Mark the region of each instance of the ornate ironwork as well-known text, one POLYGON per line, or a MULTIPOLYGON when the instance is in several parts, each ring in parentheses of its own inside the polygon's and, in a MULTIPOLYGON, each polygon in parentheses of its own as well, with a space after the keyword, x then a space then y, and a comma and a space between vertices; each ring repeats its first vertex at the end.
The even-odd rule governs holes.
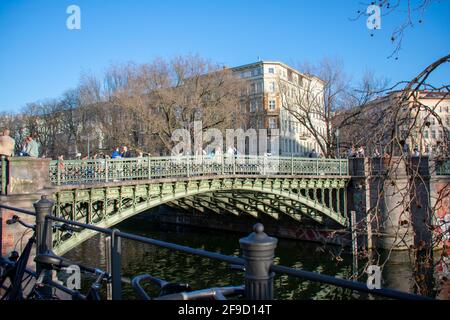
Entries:
POLYGON ((162 157, 83 160, 52 161, 50 165, 50 178, 52 183, 56 185, 63 185, 134 180, 140 180, 160 178, 191 177, 218 175, 286 175, 319 176, 348 176, 348 161, 344 159, 321 159, 260 156, 231 156, 221 155, 212 157, 204 156, 162 157))
MULTIPOLYGON (((323 224, 327 218, 343 226, 347 226, 346 209, 346 187, 349 177, 326 177, 259 176, 237 175, 233 177, 220 176, 162 179, 109 183, 101 185, 67 186, 61 187, 55 194, 55 216, 96 226, 110 227, 132 216, 156 206, 167 203, 185 208, 194 208, 201 211, 207 209, 218 214, 249 215, 256 217, 267 215, 278 220, 282 214, 300 222, 303 216, 323 224)), ((69 238, 62 234, 55 237, 55 247, 61 252, 65 252, 91 236, 83 232, 75 237, 69 238)))
POLYGON ((446 175, 450 176, 450 159, 447 159, 443 161, 437 161, 436 164, 436 175, 446 175))

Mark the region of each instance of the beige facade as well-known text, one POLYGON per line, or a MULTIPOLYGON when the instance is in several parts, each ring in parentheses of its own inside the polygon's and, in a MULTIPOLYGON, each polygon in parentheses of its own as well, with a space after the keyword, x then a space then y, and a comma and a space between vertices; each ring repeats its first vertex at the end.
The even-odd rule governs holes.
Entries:
MULTIPOLYGON (((297 156, 306 156, 314 149, 319 150, 317 143, 307 129, 301 125, 297 119, 290 114, 283 106, 288 98, 301 95, 301 90, 305 90, 305 83, 307 80, 310 88, 311 82, 315 83, 313 87, 319 91, 323 90, 323 83, 320 79, 308 76, 280 62, 262 61, 232 68, 237 77, 247 80, 248 84, 247 88, 242 92, 241 105, 241 110, 249 115, 249 124, 247 129, 251 128, 256 129, 279 129, 279 148, 280 155, 288 156, 292 155, 297 156)), ((316 116, 318 130, 325 130, 325 124, 318 115, 316 116)))
MULTIPOLYGON (((397 129, 400 137, 405 140, 411 153, 416 146, 421 154, 432 155, 432 154, 441 153, 446 146, 450 137, 450 97, 447 93, 424 91, 418 91, 409 97, 408 101, 402 104, 401 114, 399 118, 401 120, 397 129)), ((401 90, 390 93, 383 97, 371 101, 366 107, 367 113, 382 113, 398 103, 402 94, 401 90)))

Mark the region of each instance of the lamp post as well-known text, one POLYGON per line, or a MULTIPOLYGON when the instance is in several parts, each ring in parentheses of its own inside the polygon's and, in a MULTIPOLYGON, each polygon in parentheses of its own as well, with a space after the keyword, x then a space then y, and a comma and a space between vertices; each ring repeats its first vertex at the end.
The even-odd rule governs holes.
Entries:
POLYGON ((90 158, 90 143, 92 136, 91 138, 91 134, 86 134, 88 135, 82 136, 82 138, 87 139, 87 156, 89 160, 90 158))
POLYGON ((337 155, 339 159, 340 157, 340 152, 339 139, 339 135, 340 133, 338 127, 335 131, 335 133, 337 141, 337 155))

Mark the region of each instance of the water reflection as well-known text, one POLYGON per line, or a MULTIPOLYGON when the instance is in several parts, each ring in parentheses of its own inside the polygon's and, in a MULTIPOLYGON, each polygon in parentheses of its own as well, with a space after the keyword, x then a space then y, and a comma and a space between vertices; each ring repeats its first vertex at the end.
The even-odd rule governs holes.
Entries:
MULTIPOLYGON (((193 256, 124 239, 122 245, 123 258, 122 263, 123 276, 130 278, 138 274, 147 273, 174 282, 188 283, 195 289, 215 286, 240 285, 243 281, 243 272, 231 270, 228 265, 214 260, 193 256)), ((168 225, 161 225, 151 222, 144 214, 128 220, 118 226, 120 230, 161 240, 229 255, 239 255, 239 238, 246 235, 221 231, 168 225)), ((350 278, 352 273, 352 261, 351 256, 340 248, 290 240, 279 239, 276 254, 275 263, 279 264, 346 278, 350 278)), ((336 287, 293 278, 283 275, 278 275, 275 279, 275 299, 369 299, 374 298, 367 295, 336 287)), ((383 286, 410 292, 412 286, 411 281, 411 268, 407 253, 398 252, 393 254, 390 263, 386 265, 383 274, 384 281, 383 286)), ((94 266, 106 267, 105 243, 103 235, 97 235, 65 255, 75 261, 94 266)), ((124 285, 124 298, 131 299, 136 298, 130 286, 124 285)), ((148 288, 150 294, 157 293, 153 288, 148 288)), ((84 289, 89 284, 86 280, 82 282, 84 289)))

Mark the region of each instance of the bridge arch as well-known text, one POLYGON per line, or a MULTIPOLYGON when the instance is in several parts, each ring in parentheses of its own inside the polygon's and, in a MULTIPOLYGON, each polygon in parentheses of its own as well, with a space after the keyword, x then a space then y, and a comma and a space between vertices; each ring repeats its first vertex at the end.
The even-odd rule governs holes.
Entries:
MULTIPOLYGON (((303 177, 281 176, 266 177, 256 176, 213 176, 211 177, 197 177, 182 179, 166 179, 113 183, 98 185, 72 186, 63 187, 54 194, 56 216, 101 227, 110 228, 127 219, 138 214, 163 204, 169 204, 181 206, 191 202, 191 207, 205 208, 215 212, 222 210, 232 213, 246 212, 255 216, 259 214, 267 214, 276 219, 281 215, 286 215, 300 222, 303 215, 320 223, 325 219, 330 219, 343 226, 347 226, 346 207, 346 186, 348 181, 345 177, 325 176, 303 177)), ((63 254, 94 235, 92 231, 84 230, 77 234, 69 236, 58 231, 54 238, 55 253, 63 254)))

